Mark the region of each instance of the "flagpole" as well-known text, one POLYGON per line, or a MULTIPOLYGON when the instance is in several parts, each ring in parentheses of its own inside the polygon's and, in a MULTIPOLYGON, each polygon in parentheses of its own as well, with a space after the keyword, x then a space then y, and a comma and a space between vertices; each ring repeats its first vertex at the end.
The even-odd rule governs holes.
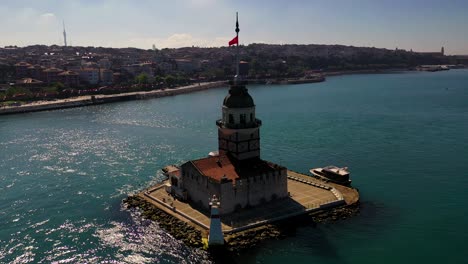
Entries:
POLYGON ((239 37, 238 39, 239 33, 239 29, 238 16, 238 12, 236 12, 236 35, 237 39, 236 52, 236 79, 240 78, 239 73, 239 37))

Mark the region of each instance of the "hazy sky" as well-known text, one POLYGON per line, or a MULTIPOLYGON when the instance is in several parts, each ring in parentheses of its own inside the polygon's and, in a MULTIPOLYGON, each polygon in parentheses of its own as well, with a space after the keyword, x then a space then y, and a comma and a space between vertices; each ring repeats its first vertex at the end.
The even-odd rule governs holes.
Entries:
POLYGON ((129 0, 0 0, 0 45, 63 44, 62 20, 65 20, 69 44, 84 46, 127 47, 151 48, 153 43, 157 48, 191 46, 218 46, 227 45, 227 41, 234 37, 235 12, 239 10, 240 34, 240 42, 244 44, 255 43, 341 44, 359 46, 370 46, 394 49, 395 47, 420 51, 437 51, 444 45, 447 54, 468 54, 468 0, 448 0, 444 1, 428 0, 395 0, 391 1, 381 0, 289 0, 285 1, 267 0, 230 0, 226 1, 210 0, 129 0))

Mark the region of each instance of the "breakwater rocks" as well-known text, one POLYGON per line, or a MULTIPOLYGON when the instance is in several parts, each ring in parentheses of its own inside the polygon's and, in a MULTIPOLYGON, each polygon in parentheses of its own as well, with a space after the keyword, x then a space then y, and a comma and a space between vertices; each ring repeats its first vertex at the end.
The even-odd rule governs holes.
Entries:
POLYGON ((201 232, 188 224, 159 209, 153 205, 149 202, 138 196, 129 196, 128 198, 124 199, 123 203, 129 208, 136 208, 140 209, 144 218, 149 219, 158 223, 160 227, 161 227, 174 237, 177 239, 181 240, 187 245, 193 247, 200 248, 203 246, 202 241, 202 236, 201 232))
POLYGON ((274 239, 280 239, 286 237, 284 230, 281 226, 271 224, 248 230, 240 232, 225 236, 226 244, 227 245, 226 249, 231 252, 237 252, 251 248, 259 244, 264 241, 274 239))
POLYGON ((340 220, 346 219, 356 215, 359 213, 359 202, 354 204, 335 208, 329 210, 316 212, 310 215, 304 215, 280 221, 276 223, 267 225, 233 234, 225 236, 227 244, 226 250, 234 253, 238 253, 244 250, 247 250, 260 244, 268 240, 283 239, 289 236, 293 236, 299 227, 311 226, 315 226, 320 223, 331 223, 340 220))
POLYGON ((321 211, 314 214, 312 216, 314 223, 328 223, 333 222, 339 220, 344 220, 359 214, 360 209, 360 205, 359 201, 355 203, 350 205, 335 208, 328 211, 321 211))

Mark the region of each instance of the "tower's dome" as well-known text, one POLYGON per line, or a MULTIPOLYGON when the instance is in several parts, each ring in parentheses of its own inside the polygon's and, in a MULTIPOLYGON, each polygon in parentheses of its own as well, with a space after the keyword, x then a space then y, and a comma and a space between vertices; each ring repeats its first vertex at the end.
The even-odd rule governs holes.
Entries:
POLYGON ((234 85, 230 88, 229 93, 224 99, 223 104, 225 107, 232 108, 246 108, 255 107, 253 99, 248 92, 244 85, 234 85))

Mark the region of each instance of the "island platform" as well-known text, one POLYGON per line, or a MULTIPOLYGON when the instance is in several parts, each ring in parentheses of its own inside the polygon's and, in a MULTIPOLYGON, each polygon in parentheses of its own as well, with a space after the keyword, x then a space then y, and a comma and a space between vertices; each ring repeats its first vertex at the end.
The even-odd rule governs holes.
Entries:
MULTIPOLYGON (((228 215, 221 216, 222 230, 225 235, 230 235, 268 225, 283 220, 296 217, 302 215, 319 213, 340 207, 357 204, 359 201, 359 192, 354 188, 323 181, 307 175, 289 170, 287 172, 289 197, 266 203, 262 205, 250 208, 243 209, 228 215)), ((147 188, 136 195, 151 204, 158 209, 173 217, 190 225, 201 232, 202 236, 208 233, 210 224, 210 215, 209 211, 204 210, 189 202, 180 201, 165 191, 166 181, 147 188)))

